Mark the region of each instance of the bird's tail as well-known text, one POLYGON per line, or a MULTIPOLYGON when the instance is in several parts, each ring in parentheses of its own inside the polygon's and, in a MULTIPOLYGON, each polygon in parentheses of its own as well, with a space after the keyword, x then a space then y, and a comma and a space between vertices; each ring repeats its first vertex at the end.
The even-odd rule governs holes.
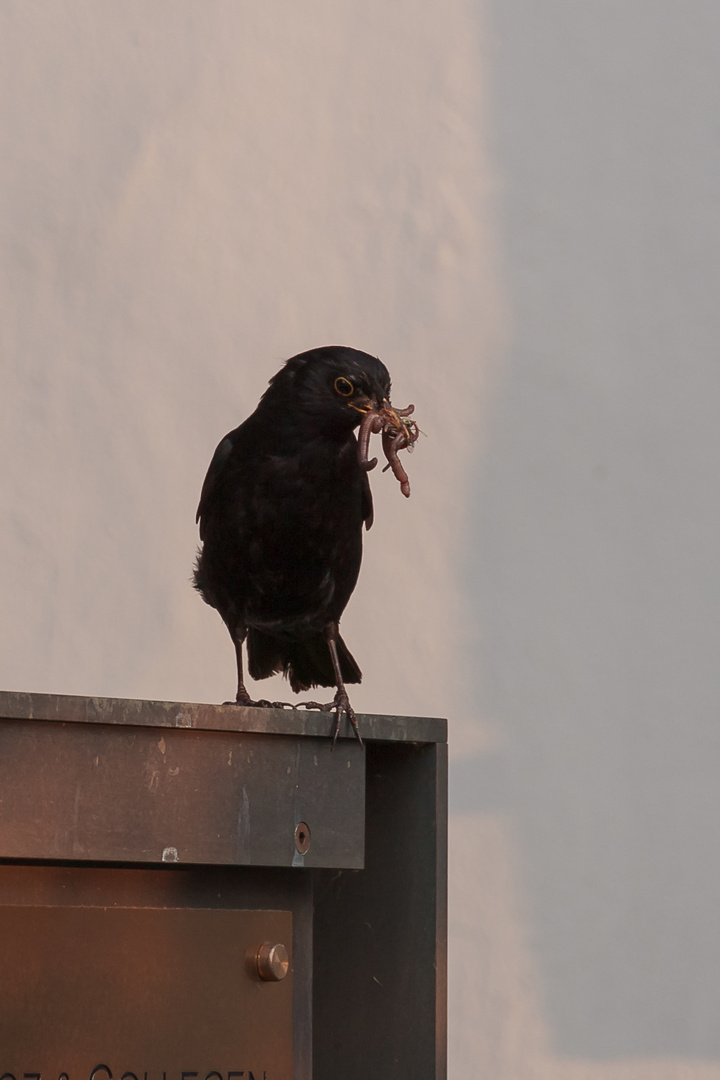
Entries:
MULTIPOLYGON (((258 680, 281 672, 289 679, 293 692, 301 692, 317 686, 335 686, 335 678, 328 644, 322 633, 313 634, 301 639, 291 640, 275 637, 255 628, 249 628, 247 644, 249 672, 252 678, 258 680)), ((359 683, 362 679, 361 670, 339 634, 336 641, 342 677, 345 683, 359 683)))

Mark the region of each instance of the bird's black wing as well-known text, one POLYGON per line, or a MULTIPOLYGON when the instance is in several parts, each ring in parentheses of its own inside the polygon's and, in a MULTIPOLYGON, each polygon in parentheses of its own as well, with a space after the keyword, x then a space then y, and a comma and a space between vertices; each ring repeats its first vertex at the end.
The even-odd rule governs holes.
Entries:
POLYGON ((217 447, 212 459, 202 487, 200 499, 196 515, 196 522, 200 522, 200 539, 204 540, 205 524, 217 490, 219 479, 232 453, 236 439, 237 429, 223 438, 217 447))
POLYGON ((374 520, 374 510, 372 494, 369 479, 368 473, 363 470, 362 477, 361 493, 362 497, 362 517, 367 531, 371 528, 374 520))

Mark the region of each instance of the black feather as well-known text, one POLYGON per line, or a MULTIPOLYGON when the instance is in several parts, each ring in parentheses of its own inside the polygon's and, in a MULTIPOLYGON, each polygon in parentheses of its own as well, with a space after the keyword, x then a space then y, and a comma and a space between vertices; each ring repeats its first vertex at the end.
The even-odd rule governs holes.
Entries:
POLYGON ((249 701, 243 682, 239 647, 246 638, 250 673, 257 680, 282 671, 288 678, 294 691, 337 684, 328 643, 334 640, 343 682, 361 682, 361 670, 338 634, 337 625, 356 584, 362 557, 362 528, 371 526, 373 511, 367 472, 358 467, 356 431, 365 408, 379 408, 390 398, 390 376, 380 360, 357 350, 332 345, 292 357, 272 379, 255 412, 219 443, 206 476, 197 513, 202 543, 193 582, 207 603, 218 610, 235 642, 238 659, 238 701, 249 701))

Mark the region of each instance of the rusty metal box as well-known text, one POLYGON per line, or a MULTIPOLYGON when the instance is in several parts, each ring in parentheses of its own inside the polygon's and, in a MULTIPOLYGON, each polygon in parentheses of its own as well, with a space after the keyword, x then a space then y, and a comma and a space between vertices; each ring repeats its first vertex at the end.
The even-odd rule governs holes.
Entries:
POLYGON ((446 722, 406 717, 360 716, 366 751, 344 737, 332 751, 324 713, 0 692, 0 1077, 5 1080, 353 1080, 373 1076, 437 1080, 445 1075, 446 817, 446 722), (288 958, 268 974, 258 960, 262 946, 288 958))

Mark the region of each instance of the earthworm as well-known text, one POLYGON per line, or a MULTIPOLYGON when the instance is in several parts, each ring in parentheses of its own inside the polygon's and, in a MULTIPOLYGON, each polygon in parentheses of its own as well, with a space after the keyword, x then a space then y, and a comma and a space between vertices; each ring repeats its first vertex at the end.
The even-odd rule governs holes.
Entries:
POLYGON ((400 483, 402 493, 408 498, 410 494, 409 478, 398 458, 398 451, 406 447, 411 449, 418 437, 419 431, 414 421, 408 421, 404 419, 414 413, 414 404, 404 409, 393 409, 389 404, 377 411, 371 411, 365 414, 361 423, 358 438, 358 459, 360 467, 367 472, 377 466, 377 458, 368 460, 369 445, 371 435, 382 432, 382 440, 383 450, 388 463, 387 468, 391 468, 396 478, 400 483))
POLYGON ((398 450, 408 445, 408 437, 405 431, 394 434, 393 427, 386 427, 382 433, 382 445, 388 464, 396 478, 400 483, 401 491, 405 497, 410 497, 410 490, 409 479, 398 457, 398 450))
POLYGON ((358 438, 358 460, 361 468, 368 472, 377 466, 377 457, 368 461, 368 454, 370 438, 371 434, 380 432, 383 428, 385 422, 381 414, 376 412, 370 411, 365 414, 361 423, 358 438))

